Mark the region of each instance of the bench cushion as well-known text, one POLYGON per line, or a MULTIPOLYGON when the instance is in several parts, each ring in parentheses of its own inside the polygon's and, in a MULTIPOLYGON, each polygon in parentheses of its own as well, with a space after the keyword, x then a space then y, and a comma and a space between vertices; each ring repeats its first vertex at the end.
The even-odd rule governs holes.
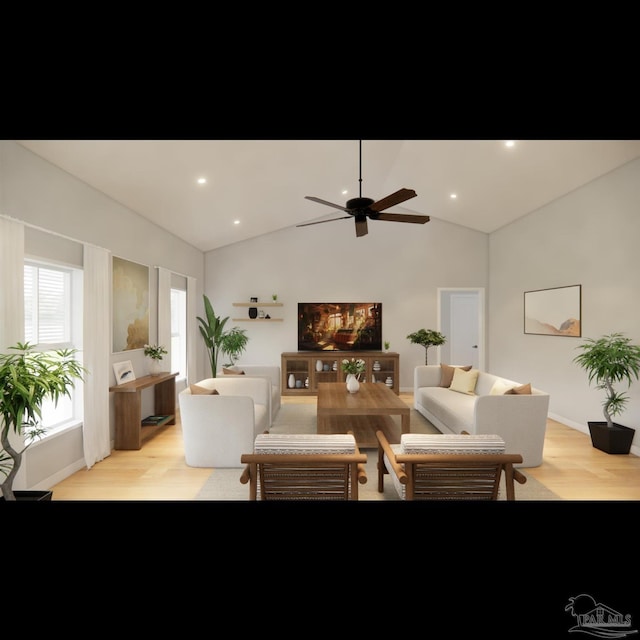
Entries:
POLYGON ((254 453, 267 454, 349 454, 355 453, 355 437, 350 434, 260 434, 255 438, 254 453))
POLYGON ((479 434, 475 435, 457 434, 402 434, 399 453, 410 454, 502 454, 505 450, 505 442, 500 436, 492 434, 479 434))

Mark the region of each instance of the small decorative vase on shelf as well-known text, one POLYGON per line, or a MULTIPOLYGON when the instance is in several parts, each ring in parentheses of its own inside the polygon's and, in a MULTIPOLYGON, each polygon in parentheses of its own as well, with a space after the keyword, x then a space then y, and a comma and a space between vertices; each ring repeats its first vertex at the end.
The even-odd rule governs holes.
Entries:
POLYGON ((151 358, 149 358, 149 375, 156 376, 160 374, 162 370, 162 360, 151 358))
POLYGON ((346 386, 349 393, 354 393, 359 392, 360 384, 357 378, 354 374, 347 374, 346 381, 346 386))
POLYGON ((381 370, 381 366, 379 361, 376 360, 373 365, 373 370, 375 371, 379 371, 381 370))
POLYGON ((317 372, 321 372, 323 369, 323 364, 322 360, 318 359, 316 362, 316 370, 317 372))
POLYGON ((291 373, 288 378, 288 387, 291 388, 295 388, 296 384, 296 382, 295 377, 293 373, 291 373))
POLYGON ((385 382, 386 386, 391 387, 393 386, 393 381, 391 377, 387 377, 385 382))

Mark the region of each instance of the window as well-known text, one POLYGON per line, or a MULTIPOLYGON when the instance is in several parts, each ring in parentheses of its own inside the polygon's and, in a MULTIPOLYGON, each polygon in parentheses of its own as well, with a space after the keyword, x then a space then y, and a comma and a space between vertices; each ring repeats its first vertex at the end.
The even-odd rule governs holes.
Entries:
MULTIPOLYGON (((25 341, 35 345, 37 349, 43 351, 70 348, 78 349, 77 359, 82 360, 82 270, 37 262, 29 260, 24 264, 24 295, 25 341)), ((78 382, 71 391, 71 397, 61 397, 56 405, 53 400, 46 400, 42 406, 42 424, 50 435, 52 430, 82 419, 83 410, 82 397, 82 383, 78 382)))
POLYGON ((171 372, 178 372, 177 379, 186 378, 187 374, 186 321, 186 291, 172 288, 171 291, 171 372))

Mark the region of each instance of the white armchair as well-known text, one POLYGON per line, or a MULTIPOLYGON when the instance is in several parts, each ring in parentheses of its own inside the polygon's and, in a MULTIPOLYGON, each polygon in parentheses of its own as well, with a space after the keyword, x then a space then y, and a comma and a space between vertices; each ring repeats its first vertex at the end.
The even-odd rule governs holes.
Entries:
POLYGON ((267 378, 237 375, 205 379, 188 387, 178 395, 186 464, 193 467, 230 468, 242 468, 241 455, 252 450, 256 436, 267 431, 270 425, 271 386, 267 378))
POLYGON ((268 378, 271 384, 271 404, 270 411, 271 415, 270 426, 272 425, 281 406, 281 371, 280 366, 276 365, 237 364, 233 367, 221 370, 218 374, 226 376, 233 375, 243 375, 239 373, 243 371, 245 376, 259 376, 268 378), (237 371, 238 374, 228 373, 232 371, 237 371))

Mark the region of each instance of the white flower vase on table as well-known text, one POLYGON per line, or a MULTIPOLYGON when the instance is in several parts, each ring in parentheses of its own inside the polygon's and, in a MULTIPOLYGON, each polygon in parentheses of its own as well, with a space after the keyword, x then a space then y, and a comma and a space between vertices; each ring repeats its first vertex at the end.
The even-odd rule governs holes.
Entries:
POLYGON ((154 376, 159 376, 162 371, 162 360, 160 359, 149 358, 149 364, 148 369, 149 371, 149 375, 154 376))
POLYGON ((167 350, 163 345, 156 345, 144 344, 144 354, 149 360, 148 371, 149 369, 149 375, 156 376, 162 372, 163 367, 162 363, 163 355, 169 354, 167 350))
POLYGON ((360 385, 356 375, 352 374, 347 374, 346 379, 346 384, 347 390, 351 393, 355 393, 359 391, 360 385))

